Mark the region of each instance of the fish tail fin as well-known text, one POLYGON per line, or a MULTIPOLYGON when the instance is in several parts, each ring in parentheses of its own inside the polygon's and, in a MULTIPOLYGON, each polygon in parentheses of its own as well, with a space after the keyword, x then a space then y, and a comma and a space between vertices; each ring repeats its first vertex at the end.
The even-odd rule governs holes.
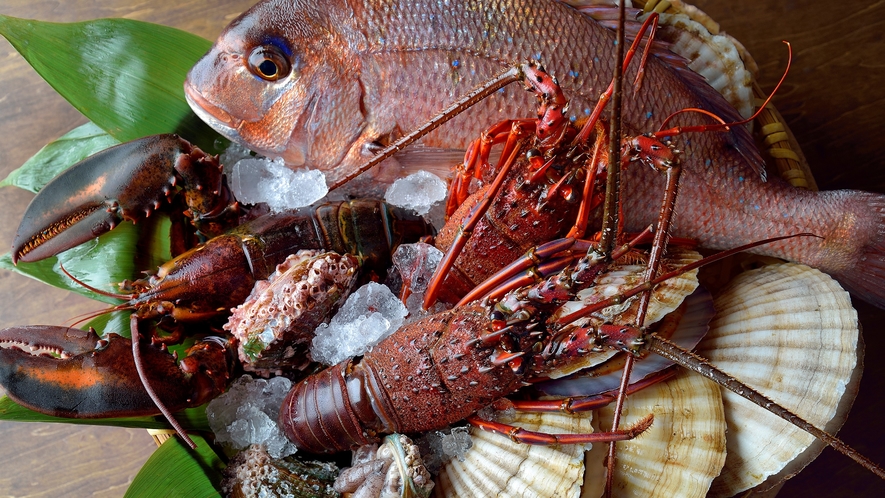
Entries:
MULTIPOLYGON (((860 192, 854 192, 865 209, 868 217, 866 224, 869 228, 866 232, 866 240, 861 243, 855 263, 849 268, 832 274, 852 295, 885 310, 885 195, 860 192)), ((849 237, 863 237, 863 230, 857 230, 857 233, 849 233, 849 237)), ((865 212, 855 210, 855 214, 865 212)))

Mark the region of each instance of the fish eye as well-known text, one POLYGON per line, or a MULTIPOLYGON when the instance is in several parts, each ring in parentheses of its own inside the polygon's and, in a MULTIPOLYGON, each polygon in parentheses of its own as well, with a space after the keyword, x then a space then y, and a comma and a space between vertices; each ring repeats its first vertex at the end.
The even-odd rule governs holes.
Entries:
POLYGON ((254 48, 249 56, 248 65, 251 71, 257 76, 267 81, 275 81, 285 77, 290 73, 291 67, 288 60, 278 47, 271 45, 265 45, 254 48))

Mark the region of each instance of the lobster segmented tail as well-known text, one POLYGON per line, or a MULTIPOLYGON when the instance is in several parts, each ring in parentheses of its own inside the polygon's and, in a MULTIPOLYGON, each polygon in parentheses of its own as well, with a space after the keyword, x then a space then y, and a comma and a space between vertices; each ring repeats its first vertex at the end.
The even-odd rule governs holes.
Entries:
POLYGON ((299 449, 313 453, 332 453, 351 450, 356 447, 377 442, 379 438, 371 431, 364 430, 367 421, 378 421, 371 405, 372 401, 363 395, 361 375, 347 375, 353 368, 353 360, 336 365, 310 376, 293 387, 283 402, 279 417, 279 424, 289 439, 295 443, 299 449))

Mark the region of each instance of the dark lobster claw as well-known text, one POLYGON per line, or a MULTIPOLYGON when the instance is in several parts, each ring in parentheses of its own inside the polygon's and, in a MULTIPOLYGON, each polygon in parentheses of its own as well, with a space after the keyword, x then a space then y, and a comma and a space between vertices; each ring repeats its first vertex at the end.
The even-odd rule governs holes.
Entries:
POLYGON ((137 222, 161 207, 180 187, 185 190, 186 202, 196 225, 202 219, 222 216, 233 202, 216 157, 208 155, 177 135, 156 135, 121 144, 95 154, 74 165, 47 184, 29 204, 13 242, 12 259, 14 263, 20 260, 28 262, 41 260, 83 243, 112 229, 123 220, 137 222))
MULTIPOLYGON (((113 333, 104 341, 95 332, 56 326, 26 326, 0 330, 0 382, 14 401, 41 413, 70 418, 100 418, 158 414, 159 410, 145 390, 135 368, 130 340, 113 333)), ((164 403, 173 411, 202 404, 221 393, 226 387, 232 366, 232 356, 219 341, 208 340, 195 344, 180 364, 163 348, 143 344, 141 351, 148 381, 164 403)))

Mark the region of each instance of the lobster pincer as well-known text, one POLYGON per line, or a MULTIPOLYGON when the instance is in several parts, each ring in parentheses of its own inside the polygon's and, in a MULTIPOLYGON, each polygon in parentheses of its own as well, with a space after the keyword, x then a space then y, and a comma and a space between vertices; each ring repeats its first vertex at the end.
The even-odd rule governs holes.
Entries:
POLYGON ((183 191, 187 212, 197 230, 213 236, 232 225, 229 220, 236 221, 237 204, 229 190, 217 159, 176 135, 167 134, 146 137, 112 147, 93 155, 74 165, 47 184, 30 203, 14 238, 12 249, 12 260, 31 262, 55 255, 107 232, 123 221, 138 222, 165 206, 179 190, 183 191))
MULTIPOLYGON (((94 332, 58 326, 24 326, 0 330, 0 382, 14 401, 41 413, 71 418, 99 418, 158 414, 159 410, 145 389, 136 369, 130 339, 111 333, 104 340, 94 332)), ((180 362, 163 347, 141 345, 141 361, 146 364, 146 380, 170 411, 201 405, 224 391, 234 364, 233 357, 223 340, 210 337, 195 344, 180 362)))

